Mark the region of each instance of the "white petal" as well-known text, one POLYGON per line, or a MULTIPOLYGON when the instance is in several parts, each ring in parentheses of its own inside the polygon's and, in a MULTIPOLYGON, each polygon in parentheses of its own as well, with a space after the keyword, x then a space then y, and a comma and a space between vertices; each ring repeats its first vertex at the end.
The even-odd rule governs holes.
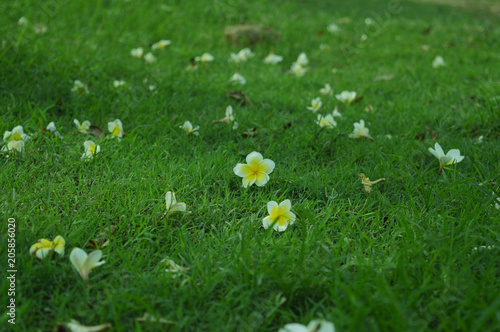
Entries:
POLYGON ((83 271, 83 268, 88 256, 85 251, 79 248, 74 248, 71 253, 70 256, 70 260, 73 265, 79 272, 83 271))
POLYGON ((255 151, 253 152, 251 152, 246 158, 247 164, 251 165, 255 165, 260 163, 263 159, 263 156, 259 153, 255 151))
POLYGON ((278 208, 278 206, 277 202, 273 201, 271 201, 267 203, 268 213, 271 215, 269 216, 273 216, 273 210, 278 208))

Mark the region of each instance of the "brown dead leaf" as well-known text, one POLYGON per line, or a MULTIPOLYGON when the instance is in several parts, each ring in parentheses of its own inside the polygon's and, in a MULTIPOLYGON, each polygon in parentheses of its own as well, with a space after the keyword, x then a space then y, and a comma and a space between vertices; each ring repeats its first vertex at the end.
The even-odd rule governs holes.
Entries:
POLYGON ((433 139, 436 139, 437 138, 437 134, 427 125, 424 126, 426 127, 424 127, 426 131, 428 131, 431 135, 433 139))
POLYGON ((227 93, 226 92, 226 96, 227 96, 237 101, 238 101, 243 105, 251 105, 252 103, 248 96, 243 93, 243 92, 239 90, 235 90, 227 93))
POLYGON ((423 36, 424 35, 428 35, 433 31, 433 27, 432 26, 430 26, 426 28, 422 31, 423 36))
POLYGON ((97 235, 96 239, 91 239, 85 246, 85 248, 92 249, 101 249, 107 247, 109 244, 109 236, 114 233, 117 229, 117 226, 112 225, 107 229, 106 229, 97 235))
POLYGON ((256 135, 257 135, 257 128, 253 127, 255 128, 250 128, 248 129, 244 132, 242 134, 243 137, 252 137, 256 135))
POLYGON ((364 97, 362 96, 360 96, 356 98, 353 102, 353 103, 357 103, 363 100, 364 97))
POLYGON ((102 138, 106 135, 104 135, 104 132, 100 127, 92 125, 91 125, 89 129, 90 133, 91 133, 96 136, 100 138, 102 138))
POLYGON ((247 24, 242 24, 240 25, 227 26, 224 31, 224 35, 226 39, 229 43, 238 44, 248 44, 253 45, 259 42, 266 41, 274 41, 279 38, 279 34, 275 30, 268 26, 247 24))

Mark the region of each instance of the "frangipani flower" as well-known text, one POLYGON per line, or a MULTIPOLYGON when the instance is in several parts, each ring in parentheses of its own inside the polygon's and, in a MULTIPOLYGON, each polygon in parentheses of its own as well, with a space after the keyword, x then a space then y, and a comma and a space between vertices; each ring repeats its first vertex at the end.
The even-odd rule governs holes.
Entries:
POLYGON ((16 141, 25 141, 30 140, 31 136, 27 134, 25 134, 22 126, 15 126, 12 131, 5 131, 3 138, 4 142, 9 143, 7 142, 16 141))
POLYGON ((437 57, 433 60, 432 66, 433 68, 437 68, 443 66, 447 65, 446 64, 443 58, 444 57, 439 56, 435 56, 437 57))
POLYGON ((161 40, 156 43, 152 45, 151 49, 154 50, 158 50, 163 49, 171 44, 171 41, 169 40, 161 40))
POLYGON ((91 160, 94 156, 96 154, 100 152, 100 146, 91 141, 85 141, 84 143, 85 151, 81 158, 87 161, 91 160))
POLYGON ((353 133, 349 134, 349 137, 352 138, 363 138, 361 137, 367 138, 371 140, 375 140, 369 135, 369 129, 365 127, 365 125, 364 120, 360 120, 359 124, 358 122, 354 123, 354 129, 353 133))
POLYGON ((105 263, 105 261, 99 261, 102 257, 102 251, 98 250, 94 251, 87 255, 85 251, 79 248, 74 248, 70 255, 70 260, 72 264, 79 273, 83 281, 87 280, 92 269, 105 263))
POLYGON ((237 72, 230 78, 229 82, 238 84, 242 85, 245 85, 246 83, 246 79, 238 72, 237 72))
POLYGON ((291 207, 291 203, 290 200, 286 199, 278 205, 277 202, 273 201, 268 202, 267 206, 269 215, 263 219, 263 225, 266 230, 271 226, 273 226, 273 229, 280 232, 285 231, 287 227, 295 222, 296 218, 295 214, 290 211, 291 207))
POLYGON ((255 54, 248 48, 245 48, 241 50, 236 54, 237 53, 232 53, 231 52, 229 61, 231 61, 237 63, 241 62, 245 62, 250 58, 254 57, 255 54))
POLYGON ((326 83, 328 84, 325 84, 324 88, 323 88, 318 91, 324 95, 333 95, 333 91, 330 85, 330 84, 326 83))
POLYGON ((112 325, 108 323, 99 325, 97 326, 85 326, 81 324, 77 321, 73 319, 72 318, 69 322, 62 324, 71 332, 97 332, 104 331, 112 327, 112 325))
POLYGON ((377 183, 385 181, 385 178, 382 178, 375 181, 370 181, 366 176, 364 173, 360 173, 359 176, 360 179, 363 186, 363 188, 366 193, 370 193, 371 191, 371 187, 377 183))
POLYGON ((123 137, 124 132, 123 131, 123 126, 121 120, 117 119, 111 122, 108 122, 108 130, 109 130, 111 134, 111 138, 115 138, 115 137, 119 138, 123 137))
POLYGON ((189 268, 181 266, 180 266, 170 259, 164 259, 159 263, 165 263, 168 269, 164 270, 168 273, 172 273, 175 278, 179 273, 185 272, 189 270, 189 268))
POLYGON ((334 119, 331 113, 323 117, 321 114, 318 114, 318 116, 316 122, 321 128, 330 129, 337 126, 337 124, 334 119))
POLYGON ((315 113, 319 111, 322 105, 322 102, 320 97, 319 97, 312 99, 311 104, 311 106, 308 106, 307 109, 310 110, 315 113))
POLYGON ((342 116, 340 112, 339 113, 338 109, 336 105, 335 107, 332 114, 333 117, 337 117, 341 118, 342 116))
POLYGON ((305 67, 299 63, 295 62, 291 65, 291 72, 297 76, 300 77, 304 76, 308 68, 305 67))
POLYGON ((356 98, 356 92, 352 91, 353 92, 348 91, 344 91, 341 93, 336 95, 337 100, 338 100, 348 105, 350 105, 352 101, 356 98))
POLYGON ((300 53, 297 59, 296 63, 300 64, 300 65, 304 66, 308 65, 308 58, 306 54, 307 53, 301 52, 303 53, 300 53))
POLYGON ((52 241, 45 239, 41 239, 36 243, 31 246, 30 250, 30 254, 40 259, 44 259, 53 251, 57 252, 59 255, 64 256, 65 249, 64 248, 66 243, 62 236, 58 236, 52 241))
POLYGON ((280 332, 335 332, 335 328, 333 323, 327 321, 321 320, 313 320, 306 326, 296 323, 287 324, 278 331, 280 332))
POLYGON ((178 128, 180 128, 185 130, 188 136, 192 134, 198 136, 199 134, 198 129, 201 127, 197 126, 193 128, 193 126, 190 121, 186 121, 183 125, 178 128))
POLYGON ((243 178, 242 182, 244 188, 251 186, 255 183, 258 186, 262 186, 269 181, 269 174, 274 170, 275 164, 272 160, 268 159, 263 159, 263 156, 259 153, 254 151, 247 155, 246 160, 247 164, 237 164, 233 170, 235 174, 243 178))
POLYGON ((113 86, 116 88, 122 87, 122 86, 126 85, 126 81, 122 80, 114 80, 113 82, 113 86))
POLYGON ((272 52, 270 52, 269 55, 268 55, 264 58, 263 62, 267 64, 276 64, 282 61, 283 59, 283 57, 275 54, 272 52))
POLYGON ((61 138, 62 140, 63 136, 57 131, 57 129, 54 122, 50 122, 47 126, 46 128, 49 132, 54 133, 55 136, 61 138))
POLYGON ((79 80, 75 80, 74 83, 74 85, 71 91, 75 93, 84 94, 88 94, 89 92, 88 86, 79 80))
POLYGON ((327 31, 334 34, 339 32, 341 30, 339 26, 337 24, 333 23, 332 22, 329 26, 328 24, 327 31))
POLYGON ((195 57, 194 60, 197 62, 206 63, 211 62, 215 59, 214 58, 210 53, 205 53, 200 56, 195 57))
POLYGON ((439 161, 440 165, 440 171, 445 167, 452 164, 461 162, 464 158, 465 157, 460 155, 460 151, 457 149, 453 149, 449 150, 447 154, 445 155, 443 150, 440 145, 436 141, 434 148, 435 149, 429 148, 428 147, 429 152, 435 156, 439 161))
POLYGON ((88 120, 84 121, 81 125, 80 122, 77 120, 79 119, 74 119, 74 123, 77 127, 78 131, 85 134, 88 133, 89 127, 90 129, 91 124, 88 120))
POLYGON ((234 113, 233 115, 233 110, 231 105, 230 105, 226 107, 225 117, 223 118, 218 120, 214 120, 214 123, 221 122, 223 122, 229 124, 233 123, 233 128, 231 129, 235 130, 238 128, 238 124, 235 120, 234 113))
POLYGON ((177 213, 186 212, 186 203, 182 202, 177 203, 176 196, 175 198, 175 193, 168 191, 166 194, 166 206, 167 212, 165 212, 169 215, 172 215, 177 213))
POLYGON ((131 55, 132 56, 136 58, 141 58, 143 55, 144 51, 142 47, 137 48, 133 49, 132 49, 130 53, 131 55))
POLYGON ((24 141, 20 140, 22 141, 9 141, 6 145, 2 147, 1 151, 17 151, 21 153, 24 151, 24 147, 25 145, 24 141))
POLYGON ((147 52, 149 53, 145 54, 144 58, 145 62, 150 64, 156 62, 157 60, 157 59, 151 52, 147 52))

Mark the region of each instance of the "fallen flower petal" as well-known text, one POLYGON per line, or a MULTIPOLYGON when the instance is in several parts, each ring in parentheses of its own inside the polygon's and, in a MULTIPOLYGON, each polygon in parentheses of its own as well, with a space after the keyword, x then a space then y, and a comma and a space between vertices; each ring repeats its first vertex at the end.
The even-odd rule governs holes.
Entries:
POLYGON ((79 273, 83 281, 87 280, 92 269, 105 263, 105 261, 100 261, 102 255, 102 251, 98 250, 94 251, 87 255, 86 252, 79 248, 74 248, 70 255, 70 260, 72 264, 79 273))
POLYGON ((246 188, 253 185, 254 183, 258 186, 262 186, 269 181, 269 174, 274 170, 275 164, 272 160, 268 159, 263 159, 263 156, 259 153, 255 151, 246 156, 247 164, 237 164, 233 170, 235 174, 243 178, 243 187, 246 188))
POLYGON ((369 129, 365 127, 365 125, 364 120, 360 120, 359 124, 358 122, 354 123, 354 129, 353 133, 349 134, 349 137, 352 138, 367 138, 373 141, 374 140, 369 134, 369 129))
POLYGON ((64 256, 64 248, 66 243, 62 236, 57 236, 53 241, 42 239, 38 240, 38 242, 34 244, 30 247, 30 254, 40 259, 44 259, 45 258, 54 251, 58 253, 60 256, 64 256))
POLYGON ((363 186, 363 188, 366 193, 370 193, 371 191, 371 187, 377 183, 385 181, 385 178, 382 178, 375 181, 370 181, 369 178, 366 177, 364 173, 360 173, 359 176, 360 179, 363 186))
POLYGON ((267 204, 269 216, 265 217, 263 220, 263 225, 266 230, 271 226, 272 226, 274 230, 281 232, 285 231, 287 227, 295 222, 296 218, 295 214, 290 211, 291 207, 291 203, 290 200, 286 199, 278 205, 276 201, 271 201, 267 204))

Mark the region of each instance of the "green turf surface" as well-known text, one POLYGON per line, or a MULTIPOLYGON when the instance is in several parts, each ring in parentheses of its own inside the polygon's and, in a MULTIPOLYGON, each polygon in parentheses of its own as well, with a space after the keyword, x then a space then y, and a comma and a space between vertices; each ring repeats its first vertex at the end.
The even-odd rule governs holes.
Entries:
MULTIPOLYGON (((21 125, 33 138, 25 144, 24 154, 0 154, 0 212, 3 220, 0 252, 7 263, 7 218, 16 219, 16 325, 8 324, 8 315, 2 315, 1 326, 19 331, 51 331, 58 323, 75 319, 86 325, 111 324, 114 331, 276 331, 288 323, 322 318, 335 323, 337 331, 494 331, 500 329, 500 211, 494 207, 500 192, 500 98, 500 38, 499 17, 478 7, 463 9, 440 5, 392 1, 166 1, 47 1, 45 5, 29 0, 0 4, 0 133, 21 125), (227 43, 223 33, 225 26, 244 23, 269 25, 279 33, 279 37, 249 46, 256 56, 240 64, 228 62, 229 55, 248 45, 227 43), (84 246, 111 225, 117 227, 103 253, 106 263, 92 270, 87 287, 69 261, 71 249, 84 246), (232 169, 254 150, 277 164, 266 185, 241 188, 242 180, 232 169), (283 232, 263 228, 262 219, 268 215, 267 202, 289 200, 298 219, 283 232), (77 133, 74 118, 99 126, 108 134, 107 123, 119 117, 127 134, 121 141, 77 133), (29 248, 39 239, 53 239, 59 234, 66 240, 66 253, 39 260, 29 255, 29 248), (336 104, 342 116, 333 130, 321 129, 315 122, 317 115, 306 109, 316 96, 323 100, 322 114, 331 113, 336 104), (438 141, 445 151, 457 148, 466 159, 439 172, 439 161, 427 150, 438 141), (150 65, 129 55, 132 48, 143 47, 146 53, 161 38, 173 41, 164 50, 152 51, 158 60, 150 65), (191 213, 166 217, 165 193, 171 189, 191 213), (288 71, 302 51, 309 57, 308 71, 300 78, 288 71), (349 138, 354 124, 363 118, 374 140, 349 138), (81 159, 87 139, 99 144, 102 151, 87 163, 81 159), (215 60, 190 72, 190 59, 208 51, 215 60), (368 194, 361 190, 360 172, 373 179, 386 178, 368 194), (344 90, 355 91, 360 99, 346 107, 334 97, 344 90), (223 118, 226 107, 232 105, 239 128, 212 121, 223 118), (232 90, 242 90, 252 101, 246 106, 225 95, 232 90), (190 269, 178 275, 166 272, 165 258, 190 269), (200 127, 198 136, 188 135, 178 127, 188 120, 200 127), (285 59, 275 66, 262 63, 271 50, 285 59), (248 82, 243 87, 227 82, 238 69, 248 82), (88 84, 89 94, 72 93, 75 79, 88 84), (53 120, 64 139, 40 130, 53 120), (146 313, 170 323, 136 322, 146 313), (431 65, 436 56, 442 56, 447 65, 435 69, 431 65), (318 92, 328 82, 335 94, 327 97, 318 92), (341 31, 331 34, 326 28, 336 22, 341 31), (255 127, 258 134, 247 138, 241 133, 255 127), (29 20, 25 29, 17 23, 22 15, 29 20), (122 88, 113 87, 114 79, 127 81, 122 88), (372 18, 376 24, 367 27, 364 19, 372 18)), ((9 303, 7 278, 1 282, 2 304, 9 303)))

